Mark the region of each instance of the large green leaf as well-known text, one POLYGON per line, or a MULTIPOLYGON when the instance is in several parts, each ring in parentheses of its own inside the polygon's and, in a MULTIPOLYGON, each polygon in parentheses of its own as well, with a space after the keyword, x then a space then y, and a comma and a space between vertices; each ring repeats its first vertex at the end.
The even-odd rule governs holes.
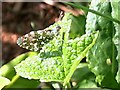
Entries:
POLYGON ((89 49, 94 45, 98 35, 98 32, 94 32, 85 34, 80 37, 78 37, 74 39, 69 39, 69 33, 71 26, 71 24, 72 20, 67 18, 68 16, 69 18, 69 14, 66 14, 62 21, 58 22, 48 28, 52 28, 58 25, 61 27, 60 34, 44 46, 42 48, 39 55, 28 58, 24 61, 23 61, 15 67, 17 74, 25 78, 32 79, 40 79, 40 81, 44 81, 42 80, 49 81, 59 81, 64 82, 64 86, 68 83, 73 74, 81 60, 85 57, 89 49))
MULTIPOLYGON (((89 52, 87 56, 87 59, 89 63, 89 65, 88 65, 91 70, 96 76, 96 82, 98 82, 102 87, 106 87, 113 88, 118 87, 118 85, 115 79, 116 74, 117 70, 117 62, 116 58, 117 54, 117 50, 115 46, 113 41, 112 40, 114 36, 115 28, 114 30, 113 22, 112 22, 105 18, 94 14, 89 12, 87 16, 86 33, 94 31, 100 31, 98 39, 97 39, 96 43, 89 52)), ((111 16, 111 9, 110 2, 101 2, 101 0, 92 0, 91 4, 90 9, 96 10, 96 11, 100 12, 105 15, 111 16)))
MULTIPOLYGON (((119 48, 120 44, 120 29, 119 31, 120 27, 120 24, 118 24, 114 22, 115 32, 115 34, 113 40, 115 44, 115 45, 117 48, 118 53, 116 58, 118 61, 118 70, 116 78, 117 82, 120 83, 120 51, 119 53, 120 49, 120 46, 119 48)), ((120 0, 116 0, 114 3, 114 0, 111 0, 112 12, 112 17, 118 20, 120 20, 120 0)))

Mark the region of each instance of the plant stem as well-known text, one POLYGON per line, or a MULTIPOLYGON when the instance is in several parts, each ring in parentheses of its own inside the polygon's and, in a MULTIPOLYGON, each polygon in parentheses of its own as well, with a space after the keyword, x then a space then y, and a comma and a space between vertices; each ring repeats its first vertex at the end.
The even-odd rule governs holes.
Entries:
POLYGON ((71 90, 71 86, 70 82, 68 83, 64 86, 63 85, 64 89, 65 90, 71 90))
POLYGON ((12 80, 10 84, 5 88, 8 88, 12 86, 10 85, 13 85, 16 81, 16 79, 17 81, 20 76, 19 75, 15 75, 12 80))
POLYGON ((120 24, 120 21, 111 17, 112 16, 105 15, 98 12, 94 10, 87 8, 84 6, 80 5, 76 5, 72 3, 66 2, 64 2, 64 3, 79 9, 83 9, 84 10, 95 14, 101 16, 110 20, 111 21, 113 21, 119 24, 120 24))
MULTIPOLYGON (((112 71, 114 78, 116 74, 116 70, 117 64, 115 54, 115 46, 113 42, 112 45, 112 71)), ((115 33, 114 26, 111 27, 113 27, 112 38, 113 38, 115 33)))

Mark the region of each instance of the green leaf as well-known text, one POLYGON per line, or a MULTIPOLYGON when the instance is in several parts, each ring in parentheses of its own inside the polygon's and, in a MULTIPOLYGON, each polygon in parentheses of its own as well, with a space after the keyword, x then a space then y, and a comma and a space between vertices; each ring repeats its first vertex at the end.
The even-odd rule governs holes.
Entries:
POLYGON ((89 49, 93 47, 92 46, 95 44, 96 38, 97 40, 98 34, 100 32, 94 32, 90 34, 88 33, 83 35, 79 38, 75 38, 74 40, 68 40, 68 42, 64 43, 63 51, 64 67, 66 77, 64 81, 64 85, 66 85, 66 83, 68 83, 73 74, 80 62, 86 55, 89 49))
POLYGON ((69 17, 72 21, 70 30, 69 34, 69 38, 73 38, 71 39, 78 37, 83 36, 81 35, 85 34, 85 16, 80 15, 78 16, 70 15, 69 17))
MULTIPOLYGON (((113 21, 119 24, 120 24, 120 21, 116 19, 115 19, 110 16, 103 14, 100 13, 102 12, 98 12, 96 7, 96 10, 95 8, 91 9, 90 9, 82 5, 78 4, 77 5, 69 2, 64 2, 64 3, 72 6, 76 8, 85 10, 85 11, 93 13, 93 14, 101 16, 111 21, 113 21)), ((92 5, 94 3, 96 6, 96 4, 97 3, 102 2, 103 2, 103 1, 101 0, 96 0, 96 1, 96 3, 94 1, 93 3, 92 1, 92 5)), ((108 0, 107 0, 104 1, 105 2, 108 2, 108 0)), ((93 6, 94 6, 94 5, 93 5, 93 6)))
POLYGON ((48 28, 52 28, 56 25, 58 25, 61 27, 60 34, 48 43, 42 47, 42 49, 38 55, 28 58, 24 61, 23 61, 15 67, 17 74, 25 78, 32 79, 40 79, 40 81, 57 81, 64 82, 63 86, 67 86, 65 85, 69 83, 69 81, 77 67, 80 62, 86 55, 89 49, 94 45, 97 38, 99 32, 88 33, 74 39, 69 39, 69 32, 71 25, 71 19, 67 18, 69 17, 69 14, 66 14, 62 21, 58 22, 48 28))
POLYGON ((71 79, 71 80, 73 84, 73 88, 96 88, 97 86, 96 82, 95 81, 95 76, 89 69, 87 65, 87 63, 80 63, 76 70, 75 71, 71 79))
POLYGON ((4 77, 0 76, 0 90, 5 86, 9 84, 10 82, 10 80, 4 77))
POLYGON ((29 57, 32 56, 36 55, 38 53, 34 52, 30 52, 28 53, 22 54, 17 57, 16 58, 12 60, 8 63, 4 65, 0 68, 0 75, 8 78, 9 78, 11 81, 14 76, 15 74, 14 66, 16 65, 29 56, 29 57))
POLYGON ((72 82, 77 82, 77 83, 83 80, 84 80, 85 77, 88 77, 88 74, 91 73, 91 72, 88 67, 87 64, 88 63, 80 63, 77 67, 77 68, 74 73, 71 79, 72 82))
MULTIPOLYGON (((115 30, 112 22, 105 18, 100 16, 98 16, 89 12, 87 16, 86 33, 98 30, 100 31, 98 38, 94 46, 92 47, 87 56, 87 59, 89 63, 89 65, 88 65, 91 70, 96 76, 96 82, 98 82, 102 87, 106 87, 113 88, 118 87, 118 85, 115 79, 116 71, 117 73, 117 59, 116 61, 117 52, 116 48, 112 40, 114 36, 114 32, 115 30), (107 76, 110 75, 109 77, 107 76)), ((100 0, 94 1, 96 0, 92 0, 90 8, 91 9, 95 10, 102 13, 103 14, 110 16, 111 16, 110 2, 101 2, 100 0), (95 2, 97 3, 94 3, 95 2)))
MULTIPOLYGON (((116 78, 117 82, 120 83, 120 51, 119 53, 120 49, 119 45, 120 47, 120 41, 119 43, 120 39, 120 33, 119 28, 120 30, 120 24, 118 24, 114 22, 115 32, 114 38, 113 39, 113 43, 114 41, 116 48, 117 46, 117 51, 118 51, 116 59, 117 59, 118 63, 118 70, 116 78)), ((116 0, 115 2, 112 0, 111 0, 112 12, 112 17, 118 20, 120 20, 119 14, 120 16, 120 10, 119 12, 120 8, 120 0, 116 0)))
MULTIPOLYGON (((83 49, 82 48, 81 53, 76 54, 80 56, 70 59, 70 57, 66 57, 67 52, 66 54, 65 52, 69 50, 68 48, 62 50, 66 50, 62 52, 64 53, 63 54, 62 56, 48 57, 46 59, 46 55, 44 58, 40 58, 39 56, 35 56, 28 58, 24 61, 23 61, 19 64, 16 66, 15 67, 17 74, 18 74, 23 77, 25 78, 32 79, 40 79, 42 82, 42 80, 49 81, 59 81, 63 82, 65 78, 65 84, 68 83, 68 82, 70 79, 77 66, 82 58, 84 58, 87 52, 92 46, 95 42, 97 36, 96 35, 98 34, 93 34, 94 38, 93 36, 93 42, 89 42, 90 44, 90 45, 85 47, 85 49, 83 49)), ((79 40, 78 38, 75 40, 73 41, 79 44, 78 42, 83 41, 81 42, 85 41, 86 38, 84 38, 89 36, 87 35, 82 36, 79 40)), ((73 46, 75 45, 73 43, 69 43, 73 46)), ((74 48, 72 47, 71 47, 72 49, 74 48)), ((68 55, 70 53, 69 51, 68 55)), ((77 51, 76 49, 75 51, 77 51)), ((72 54, 74 54, 73 52, 72 54)))
POLYGON ((42 47, 42 50, 41 50, 39 55, 37 56, 31 57, 33 58, 28 58, 24 61, 17 65, 15 68, 18 74, 23 77, 30 79, 38 79, 48 81, 57 81, 62 80, 62 82, 65 76, 63 72, 64 71, 62 55, 62 49, 63 39, 62 41, 63 37, 63 33, 66 32, 65 36, 66 38, 64 39, 68 40, 69 35, 68 33, 70 29, 71 21, 72 20, 68 19, 69 14, 66 14, 62 21, 60 21, 49 27, 47 28, 49 29, 53 28, 57 26, 58 26, 62 27, 60 31, 60 34, 48 43, 42 47))
POLYGON ((18 75, 15 75, 12 79, 10 83, 5 87, 5 89, 8 88, 35 88, 39 86, 40 82, 41 81, 35 80, 30 80, 23 78, 18 75))
POLYGON ((11 80, 12 81, 8 84, 10 85, 6 85, 8 86, 4 88, 9 88, 7 87, 12 88, 17 88, 15 87, 20 88, 29 88, 31 85, 31 88, 34 88, 38 86, 38 82, 39 84, 40 82, 34 80, 30 80, 19 77, 16 77, 16 73, 14 67, 16 65, 25 59, 25 58, 30 57, 38 54, 35 52, 27 52, 29 53, 25 53, 20 55, 14 59, 12 60, 8 63, 4 65, 0 68, 0 75, 5 77, 11 80), (20 84, 24 82, 26 84, 20 84), (31 84, 35 83, 34 84, 34 85, 31 84))
POLYGON ((64 71, 62 66, 63 66, 62 62, 63 62, 61 58, 62 57, 58 57, 46 58, 47 59, 39 58, 38 56, 34 56, 30 58, 28 58, 24 61, 23 61, 15 67, 16 70, 19 75, 25 78, 32 79, 40 79, 42 82, 42 80, 49 81, 56 81, 63 80, 63 79, 65 76, 63 72, 64 71))

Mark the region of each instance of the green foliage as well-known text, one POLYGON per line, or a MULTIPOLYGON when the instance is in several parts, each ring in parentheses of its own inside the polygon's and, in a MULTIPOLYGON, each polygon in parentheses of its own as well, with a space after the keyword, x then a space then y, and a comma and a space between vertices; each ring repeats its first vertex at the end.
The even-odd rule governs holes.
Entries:
MULTIPOLYGON (((80 61, 85 57, 87 52, 94 44, 97 38, 98 34, 98 32, 91 33, 85 34, 80 37, 78 37, 74 39, 69 39, 69 34, 71 23, 72 21, 65 18, 68 18, 69 14, 66 14, 62 21, 61 21, 57 23, 60 27, 63 27, 63 28, 61 28, 60 35, 59 35, 52 40, 50 42, 43 46, 43 47, 38 56, 33 56, 35 57, 28 58, 24 61, 23 61, 15 67, 17 74, 25 78, 32 79, 40 79, 40 81, 57 81, 64 82, 63 84, 64 86, 69 83, 69 81, 77 67, 80 61), (64 28, 63 26, 64 25, 65 25, 64 28)), ((49 27, 52 28, 57 25, 56 24, 51 26, 49 27)))
POLYGON ((92 73, 88 67, 87 63, 80 63, 78 66, 71 79, 72 82, 75 82, 76 86, 75 84, 74 88, 97 88, 97 84, 95 82, 95 77, 93 73, 92 73))
MULTIPOLYGON (((91 13, 88 13, 87 20, 86 29, 86 33, 98 30, 100 31, 99 36, 95 44, 89 52, 87 58, 89 63, 89 67, 91 70, 96 76, 96 82, 98 82, 102 87, 106 87, 113 88, 118 87, 118 83, 116 81, 115 77, 118 69, 118 65, 116 57, 118 53, 117 54, 117 50, 115 46, 114 41, 113 39, 115 35, 115 31, 113 22, 110 21, 105 18, 96 15, 91 13), (94 23, 91 23, 92 22, 94 23)), ((94 3, 95 1, 93 0, 91 3, 91 4, 90 8, 102 13, 102 14, 111 16, 111 10, 110 3, 108 2, 98 2, 94 3)), ((117 2, 116 4, 118 4, 117 2)), ((116 33, 118 33, 117 31, 116 33)))
POLYGON ((0 90, 5 86, 9 84, 10 82, 10 80, 4 77, 0 76, 0 90))
MULTIPOLYGON (((116 59, 118 62, 118 70, 116 78, 117 82, 120 83, 120 55, 119 50, 120 52, 120 46, 119 48, 120 44, 120 41, 119 43, 120 37, 120 29, 119 31, 120 27, 120 24, 118 24, 114 22, 113 25, 114 23, 115 30, 115 34, 113 38, 113 42, 114 42, 118 52, 116 59)), ((120 8, 120 0, 118 0, 115 2, 112 1, 114 0, 111 0, 112 12, 112 17, 116 18, 116 19, 120 20, 119 14, 120 16, 120 10, 119 12, 120 8)))
MULTIPOLYGON (((28 52, 30 53, 26 53, 19 56, 12 60, 8 63, 4 65, 0 68, 0 76, 3 76, 1 77, 9 79, 9 81, 7 80, 7 84, 9 82, 9 83, 7 87, 8 88, 21 88, 19 87, 26 88, 30 88, 31 85, 31 88, 34 88, 38 86, 39 82, 36 80, 29 80, 21 77, 17 75, 16 74, 14 67, 16 65, 22 61, 23 60, 27 58, 27 57, 31 57, 37 55, 37 53, 35 52, 28 52)), ((0 85, 4 84, 5 85, 5 83, 3 82, 4 81, 0 79, 0 81, 2 81, 0 85)))
POLYGON ((71 27, 70 28, 69 37, 71 38, 75 38, 79 36, 82 36, 85 32, 85 19, 86 21, 85 16, 81 15, 77 16, 73 16, 72 14, 68 17, 71 19, 72 19, 71 27))
MULTIPOLYGON (((35 55, 29 56, 29 55, 24 57, 24 55, 20 57, 18 57, 14 60, 12 62, 16 61, 14 62, 16 63, 11 63, 11 62, 3 66, 0 70, 3 73, 0 73, 2 77, 3 76, 11 80, 11 83, 6 87, 20 87, 19 85, 22 81, 25 83, 32 82, 29 84, 27 84, 26 87, 35 83, 33 87, 37 87, 38 83, 38 81, 53 82, 53 81, 58 82, 62 84, 62 89, 63 87, 82 88, 99 88, 97 87, 106 88, 120 88, 120 57, 119 50, 120 52, 119 43, 119 36, 120 32, 119 30, 120 26, 119 22, 119 10, 120 6, 118 2, 103 2, 100 0, 94 1, 96 0, 92 0, 91 4, 89 9, 83 6, 77 4, 77 5, 73 3, 67 3, 79 9, 83 8, 81 9, 88 11, 87 19, 85 24, 85 18, 84 16, 80 16, 76 17, 69 13, 65 13, 65 15, 61 21, 55 23, 47 28, 47 29, 51 30, 59 26, 62 28, 59 31, 58 35, 55 35, 54 38, 44 45, 41 48, 40 52, 33 54, 35 55), (6 67, 12 64, 13 64, 12 69, 12 71, 6 67), (70 82, 74 83, 73 86, 70 86, 70 82), (82 62, 84 62, 85 63, 80 62, 85 59, 87 60, 82 62), (14 73, 9 76, 10 72, 14 73), (7 73, 3 70, 7 70, 8 69, 7 73), (16 76, 15 74, 15 70, 17 74, 16 76), (86 26, 86 31, 85 29, 86 26)), ((20 86, 25 87, 24 85, 20 86)))

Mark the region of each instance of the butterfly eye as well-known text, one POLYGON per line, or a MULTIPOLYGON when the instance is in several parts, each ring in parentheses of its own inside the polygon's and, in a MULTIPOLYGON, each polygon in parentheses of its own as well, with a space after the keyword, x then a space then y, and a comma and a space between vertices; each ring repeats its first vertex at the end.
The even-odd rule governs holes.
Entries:
POLYGON ((56 27, 56 29, 50 30, 46 30, 32 31, 29 33, 19 38, 18 37, 17 43, 20 47, 28 49, 34 51, 40 51, 43 45, 47 43, 54 38, 57 34, 55 33, 58 33, 59 28, 60 30, 60 25, 59 27, 56 27))

